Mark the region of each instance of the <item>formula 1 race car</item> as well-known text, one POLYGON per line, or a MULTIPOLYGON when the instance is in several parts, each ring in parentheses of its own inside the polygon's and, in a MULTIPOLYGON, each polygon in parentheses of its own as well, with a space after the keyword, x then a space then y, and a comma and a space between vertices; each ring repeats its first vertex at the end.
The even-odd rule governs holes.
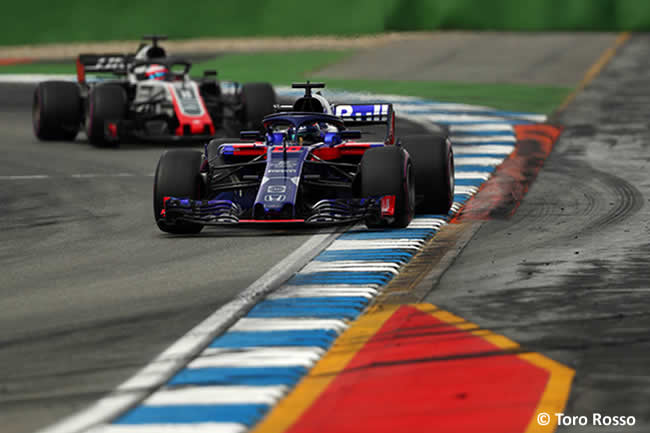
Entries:
POLYGON ((205 71, 204 76, 196 81, 189 78, 191 62, 178 58, 168 57, 165 51, 158 43, 165 36, 145 36, 152 44, 142 44, 134 55, 108 54, 80 54, 77 60, 77 82, 49 81, 40 83, 34 93, 32 115, 35 135, 42 140, 73 140, 83 126, 90 142, 99 145, 117 144, 122 139, 137 139, 147 141, 206 141, 213 137, 217 130, 224 129, 231 134, 259 125, 264 116, 272 112, 277 96, 269 83, 253 83, 221 82, 216 79, 216 71, 205 71), (91 81, 86 78, 87 73, 109 73, 114 76, 110 80, 91 81))
POLYGON ((179 234, 199 233, 205 225, 241 223, 303 223, 314 224, 364 221, 368 227, 406 227, 416 213, 447 214, 452 204, 454 187, 454 165, 452 147, 445 130, 425 135, 408 136, 396 141, 394 136, 395 115, 391 104, 382 103, 357 105, 349 104, 331 105, 323 96, 310 92, 314 88, 323 88, 324 83, 293 83, 293 88, 304 88, 306 93, 291 106, 279 106, 279 112, 264 117, 260 131, 241 131, 240 140, 216 139, 207 144, 204 151, 186 150, 169 150, 161 156, 156 170, 154 184, 154 214, 158 227, 165 232, 179 234), (362 131, 346 129, 350 126, 383 125, 385 129, 382 142, 360 141, 362 131))

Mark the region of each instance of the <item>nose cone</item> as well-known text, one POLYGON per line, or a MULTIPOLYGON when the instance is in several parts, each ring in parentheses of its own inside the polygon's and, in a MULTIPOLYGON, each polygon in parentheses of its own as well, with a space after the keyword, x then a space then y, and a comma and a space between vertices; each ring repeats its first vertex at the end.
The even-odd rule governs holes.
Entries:
POLYGON ((257 220, 273 220, 277 219, 282 220, 292 219, 295 218, 294 207, 291 203, 278 203, 278 205, 273 205, 269 207, 265 204, 259 203, 255 205, 253 212, 253 218, 257 220))

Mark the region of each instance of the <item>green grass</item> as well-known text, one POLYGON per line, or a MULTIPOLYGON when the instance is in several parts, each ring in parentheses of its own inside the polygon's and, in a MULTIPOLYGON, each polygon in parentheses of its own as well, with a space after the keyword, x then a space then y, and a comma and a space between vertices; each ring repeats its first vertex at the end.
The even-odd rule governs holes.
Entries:
POLYGON ((198 63, 193 66, 192 74, 200 75, 204 69, 217 69, 220 79, 245 82, 252 81, 266 81, 276 84, 288 84, 292 81, 302 80, 310 74, 319 70, 328 65, 339 62, 352 53, 348 51, 298 51, 296 52, 274 53, 242 53, 225 55, 212 60, 198 63))
POLYGON ((492 84, 416 81, 366 80, 347 80, 318 78, 328 83, 329 88, 413 96, 443 102, 453 102, 487 106, 503 110, 512 111, 549 114, 562 103, 572 90, 571 88, 550 86, 539 86, 512 84, 492 84))
MULTIPOLYGON (((561 104, 572 89, 564 87, 499 84, 482 84, 421 81, 355 80, 330 79, 318 77, 314 81, 325 81, 329 88, 353 91, 360 91, 415 96, 438 101, 464 103, 488 106, 503 110, 548 114, 561 104)), ((300 52, 227 54, 212 60, 196 63, 191 71, 193 75, 200 76, 205 69, 218 69, 220 79, 245 82, 256 81, 267 81, 279 85, 288 85, 293 81, 305 80, 326 66, 340 61, 353 53, 349 51, 298 51, 300 52)), ((22 64, 6 66, 0 66, 0 73, 50 73, 75 74, 74 64, 56 63, 54 64, 22 64)))

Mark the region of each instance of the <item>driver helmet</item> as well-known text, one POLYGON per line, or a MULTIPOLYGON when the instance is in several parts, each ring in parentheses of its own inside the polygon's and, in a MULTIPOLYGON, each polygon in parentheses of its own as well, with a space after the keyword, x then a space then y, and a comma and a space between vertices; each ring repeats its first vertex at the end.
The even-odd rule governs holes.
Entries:
POLYGON ((321 130, 317 122, 309 125, 303 125, 299 127, 296 133, 296 141, 300 142, 300 144, 313 144, 319 142, 322 138, 321 134, 321 130))
POLYGON ((165 66, 156 64, 148 66, 145 72, 145 78, 151 80, 165 80, 169 71, 165 66))

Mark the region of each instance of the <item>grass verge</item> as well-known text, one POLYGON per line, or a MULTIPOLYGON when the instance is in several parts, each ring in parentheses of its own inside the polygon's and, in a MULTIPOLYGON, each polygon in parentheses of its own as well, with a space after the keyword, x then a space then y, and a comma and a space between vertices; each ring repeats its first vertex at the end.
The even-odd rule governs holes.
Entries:
POLYGON ((434 101, 463 103, 487 106, 507 111, 549 114, 562 103, 572 90, 571 88, 551 86, 538 86, 514 84, 490 84, 420 81, 364 80, 348 80, 330 79, 320 79, 325 81, 330 88, 337 88, 343 90, 363 91, 411 96, 416 96, 434 101))

